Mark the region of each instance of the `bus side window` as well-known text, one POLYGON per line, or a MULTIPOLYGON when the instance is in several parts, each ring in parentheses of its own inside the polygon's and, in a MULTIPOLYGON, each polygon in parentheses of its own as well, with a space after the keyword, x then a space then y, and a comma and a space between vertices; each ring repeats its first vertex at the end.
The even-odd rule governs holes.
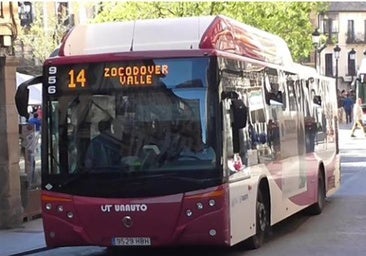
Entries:
POLYGON ((313 100, 314 103, 319 105, 320 106, 321 106, 322 100, 321 101, 321 96, 317 95, 314 95, 313 100))
POLYGON ((271 103, 271 101, 275 101, 279 103, 283 103, 283 96, 281 91, 278 91, 274 92, 269 92, 267 93, 266 91, 266 101, 267 105, 270 105, 271 103))

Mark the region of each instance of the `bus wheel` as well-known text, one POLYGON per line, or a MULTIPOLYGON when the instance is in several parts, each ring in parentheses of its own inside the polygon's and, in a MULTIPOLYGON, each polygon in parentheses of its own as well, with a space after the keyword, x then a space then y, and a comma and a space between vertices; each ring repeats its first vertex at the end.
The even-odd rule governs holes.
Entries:
POLYGON ((318 177, 318 183, 317 202, 312 205, 307 209, 307 213, 313 215, 317 215, 321 213, 324 207, 325 203, 325 198, 326 196, 324 179, 323 175, 320 173, 318 177))
POLYGON ((256 209, 256 234, 248 239, 246 244, 249 249, 257 249, 263 244, 265 236, 268 230, 269 226, 269 213, 268 204, 260 189, 259 188, 257 196, 256 209))

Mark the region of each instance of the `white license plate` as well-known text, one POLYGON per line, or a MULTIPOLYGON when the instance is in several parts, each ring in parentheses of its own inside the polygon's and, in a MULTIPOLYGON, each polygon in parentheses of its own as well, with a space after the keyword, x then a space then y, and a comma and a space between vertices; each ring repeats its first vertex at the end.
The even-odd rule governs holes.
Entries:
POLYGON ((149 246, 151 245, 151 241, 149 237, 116 237, 112 238, 112 245, 117 246, 149 246))

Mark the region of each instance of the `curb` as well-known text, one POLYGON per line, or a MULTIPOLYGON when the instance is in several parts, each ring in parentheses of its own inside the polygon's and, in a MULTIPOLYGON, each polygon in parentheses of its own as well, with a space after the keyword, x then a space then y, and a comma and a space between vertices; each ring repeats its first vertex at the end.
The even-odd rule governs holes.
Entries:
POLYGON ((40 252, 46 251, 51 249, 52 248, 43 247, 41 248, 33 249, 31 250, 22 252, 9 255, 10 256, 21 256, 28 255, 40 252))

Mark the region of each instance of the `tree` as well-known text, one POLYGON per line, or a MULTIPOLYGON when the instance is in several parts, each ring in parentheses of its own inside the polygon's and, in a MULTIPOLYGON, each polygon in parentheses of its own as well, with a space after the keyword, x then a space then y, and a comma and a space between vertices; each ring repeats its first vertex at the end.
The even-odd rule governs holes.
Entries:
MULTIPOLYGON (((66 32, 68 28, 63 25, 59 23, 59 18, 55 15, 51 15, 47 16, 43 15, 38 15, 35 19, 31 26, 22 28, 18 36, 18 45, 22 45, 23 49, 28 50, 28 54, 31 54, 27 58, 33 59, 36 63, 41 64, 58 46, 63 36, 66 32)), ((41 9, 40 2, 35 2, 34 4, 36 9, 41 9)))
POLYGON ((313 48, 311 38, 313 27, 310 21, 310 15, 312 12, 316 13, 326 8, 326 4, 322 2, 154 2, 103 2, 99 13, 93 22, 117 21, 154 18, 175 17, 203 15, 213 15, 222 14, 277 35, 283 38, 288 44, 294 60, 298 62, 308 57, 313 48))
POLYGON ((41 65, 60 44, 63 37, 74 24, 74 13, 79 13, 80 9, 84 11, 87 9, 91 11, 96 4, 95 0, 86 2, 82 1, 62 1, 58 2, 40 1, 34 1, 32 4, 35 15, 33 22, 26 26, 21 27, 16 42, 16 54, 22 58, 20 58, 21 66, 17 69, 21 69, 23 73, 28 73, 33 75, 41 72, 41 65))

